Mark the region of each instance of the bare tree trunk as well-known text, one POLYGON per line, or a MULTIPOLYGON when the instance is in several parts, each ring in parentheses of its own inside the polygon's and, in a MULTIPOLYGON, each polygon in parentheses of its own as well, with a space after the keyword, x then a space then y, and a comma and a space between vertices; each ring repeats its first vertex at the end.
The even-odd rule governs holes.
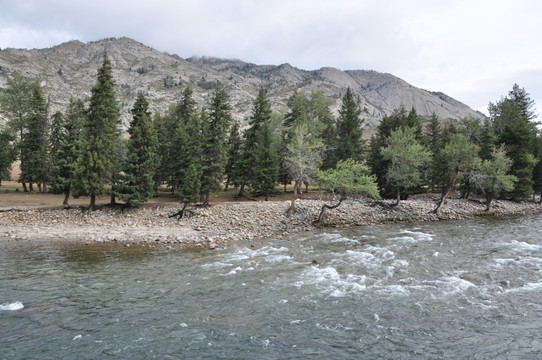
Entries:
POLYGON ((23 190, 25 193, 28 192, 27 186, 25 182, 22 182, 23 190))
POLYGON ((34 191, 33 186, 33 184, 31 183, 29 183, 29 191, 32 192, 34 191))
POLYGON ((64 196, 63 205, 64 207, 68 207, 69 206, 69 202, 70 190, 68 190, 64 192, 64 196))
POLYGON ((397 190, 396 203, 392 206, 397 207, 398 207, 400 203, 401 198, 400 189, 397 190))
POLYGON ((89 209, 91 211, 95 211, 96 209, 96 195, 94 194, 92 194, 90 198, 90 202, 89 209))
POLYGON ((297 189, 296 191, 297 181, 294 185, 293 198, 292 196, 291 204, 288 210, 287 211, 287 215, 290 216, 293 214, 295 207, 295 203, 297 196, 297 189))
POLYGON ((334 209, 340 206, 344 199, 345 198, 341 198, 338 203, 334 205, 330 205, 324 204, 321 209, 320 213, 316 222, 319 223, 321 223, 326 209, 334 209))
POLYGON ((492 199, 493 197, 491 193, 488 193, 486 197, 486 207, 485 211, 488 212, 490 211, 492 199))
POLYGON ((38 188, 38 192, 41 193, 42 193, 42 184, 41 183, 37 183, 38 188))
POLYGON ((459 174, 459 170, 455 170, 452 179, 443 193, 440 200, 438 205, 434 212, 436 215, 440 215, 440 212, 441 208, 449 195, 453 189, 454 186, 459 174))

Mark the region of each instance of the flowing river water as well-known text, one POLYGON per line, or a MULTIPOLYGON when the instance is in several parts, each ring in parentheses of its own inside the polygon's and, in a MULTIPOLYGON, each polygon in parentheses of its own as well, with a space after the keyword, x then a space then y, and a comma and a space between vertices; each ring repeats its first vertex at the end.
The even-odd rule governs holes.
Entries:
POLYGON ((467 358, 476 359, 540 359, 542 355, 542 215, 455 222, 389 225, 302 233, 285 240, 263 240, 232 244, 225 249, 198 251, 168 251, 139 246, 126 247, 116 244, 82 244, 70 242, 0 242, 0 359, 290 359, 305 358, 328 359, 368 358, 413 359, 467 358), (315 258, 320 265, 310 265, 315 258))

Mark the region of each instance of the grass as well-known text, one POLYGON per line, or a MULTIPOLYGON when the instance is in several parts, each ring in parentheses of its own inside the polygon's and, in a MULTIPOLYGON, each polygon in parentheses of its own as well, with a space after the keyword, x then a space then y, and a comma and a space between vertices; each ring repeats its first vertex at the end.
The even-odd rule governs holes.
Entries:
MULTIPOLYGON (((61 207, 64 198, 64 194, 44 194, 36 192, 30 192, 24 193, 21 184, 16 182, 6 182, 4 181, 0 187, 0 208, 27 207, 61 207)), ((244 198, 237 198, 238 189, 233 188, 229 188, 228 191, 219 191, 210 195, 210 203, 239 202, 252 201, 244 198)), ((157 196, 149 200, 148 204, 164 204, 179 203, 179 198, 171 193, 171 189, 162 188, 157 196)), ((280 201, 291 200, 293 190, 291 186, 287 188, 287 192, 284 193, 282 185, 277 188, 277 195, 269 198, 270 201, 280 201)), ((81 197, 77 199, 70 197, 69 202, 71 206, 89 205, 90 201, 89 197, 81 197)), ((317 189, 310 188, 308 193, 303 194, 298 198, 319 198, 320 194, 317 189)), ((110 195, 105 195, 96 198, 97 204, 108 204, 110 201, 110 195)), ((257 201, 264 201, 264 196, 254 198, 257 201)), ((35 191, 38 188, 34 187, 35 191)))

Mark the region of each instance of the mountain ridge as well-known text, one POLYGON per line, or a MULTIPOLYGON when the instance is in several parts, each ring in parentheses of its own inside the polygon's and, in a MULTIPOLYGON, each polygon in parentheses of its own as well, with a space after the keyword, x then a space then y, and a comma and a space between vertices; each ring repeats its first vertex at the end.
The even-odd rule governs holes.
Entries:
POLYGON ((0 88, 5 88, 8 79, 16 72, 33 79, 40 80, 51 100, 52 111, 64 110, 71 97, 89 98, 92 87, 95 83, 97 70, 101 64, 104 49, 111 60, 124 124, 128 124, 132 105, 138 92, 143 91, 150 101, 152 110, 163 112, 173 103, 177 102, 183 89, 188 85, 193 86, 195 99, 200 107, 205 105, 213 81, 220 81, 227 87, 230 94, 234 118, 243 124, 251 114, 252 102, 261 86, 266 87, 273 110, 284 111, 286 102, 295 89, 308 94, 312 91, 319 90, 334 100, 332 111, 336 114, 340 106, 342 96, 349 86, 361 107, 365 127, 376 127, 384 115, 389 115, 402 104, 408 109, 414 107, 420 116, 429 117, 434 111, 442 120, 469 117, 484 118, 483 114, 439 91, 429 91, 414 86, 391 74, 367 70, 341 70, 331 67, 325 67, 315 70, 301 70, 287 63, 278 65, 259 65, 236 59, 225 59, 203 56, 184 59, 177 55, 159 51, 128 37, 103 39, 86 43, 77 40, 73 40, 45 49, 20 49, 8 48, 0 50, 0 88))

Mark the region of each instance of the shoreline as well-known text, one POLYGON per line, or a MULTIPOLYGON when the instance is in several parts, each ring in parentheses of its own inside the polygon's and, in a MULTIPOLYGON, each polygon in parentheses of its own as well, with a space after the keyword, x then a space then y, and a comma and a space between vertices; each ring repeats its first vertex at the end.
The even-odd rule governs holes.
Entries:
MULTIPOLYGON (((0 241, 48 240, 53 241, 72 241, 88 243, 98 242, 116 242, 129 246, 137 243, 163 245, 169 248, 199 247, 212 249, 225 246, 234 241, 271 238, 282 238, 291 234, 320 229, 312 223, 318 216, 323 201, 297 199, 296 210, 289 218, 286 214, 290 201, 216 203, 207 208, 195 208, 192 215, 179 219, 168 217, 179 210, 179 204, 163 204, 145 205, 138 208, 105 208, 90 212, 84 212, 79 208, 64 209, 60 208, 14 208, 0 212, 0 241)), ((392 207, 396 200, 378 200, 345 201, 339 208, 328 211, 323 228, 329 227, 333 228, 380 225, 389 223, 464 220, 478 218, 482 216, 506 216, 542 213, 542 206, 531 201, 494 200, 491 213, 484 213, 485 205, 478 200, 448 199, 439 216, 432 213, 436 203, 436 197, 426 196, 402 201, 399 207, 392 207)))

